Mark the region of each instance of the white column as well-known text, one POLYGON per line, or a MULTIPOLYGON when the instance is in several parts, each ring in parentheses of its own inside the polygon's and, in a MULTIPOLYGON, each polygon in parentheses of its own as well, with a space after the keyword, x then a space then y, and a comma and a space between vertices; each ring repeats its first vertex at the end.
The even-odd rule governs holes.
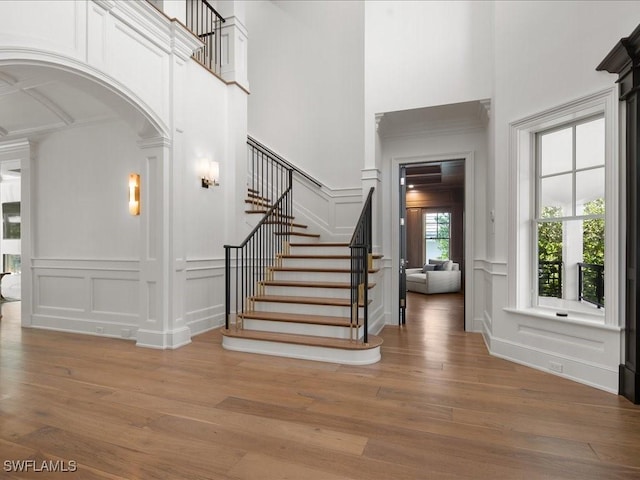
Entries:
POLYGON ((167 336, 170 326, 170 287, 169 244, 170 238, 169 221, 170 217, 169 204, 170 151, 171 143, 168 139, 158 138, 140 141, 142 156, 139 170, 140 178, 140 211, 139 219, 141 223, 140 262, 140 319, 137 334, 137 345, 154 348, 170 348, 167 336))
POLYGON ((382 207, 383 205, 382 200, 383 196, 381 178, 381 171, 380 166, 382 162, 382 152, 380 138, 377 131, 379 123, 384 114, 375 115, 374 134, 373 138, 375 147, 372 153, 372 161, 368 161, 365 157, 365 163, 361 175, 363 202, 367 197, 371 186, 375 189, 372 201, 372 234, 373 252, 380 252, 382 249, 382 221, 383 216, 382 207))
POLYGON ((225 81, 237 83, 246 90, 249 89, 247 60, 248 42, 248 37, 247 30, 245 26, 245 9, 244 2, 240 1, 234 1, 222 0, 217 3, 218 12, 226 20, 222 25, 222 30, 220 39, 222 52, 221 75, 225 81))

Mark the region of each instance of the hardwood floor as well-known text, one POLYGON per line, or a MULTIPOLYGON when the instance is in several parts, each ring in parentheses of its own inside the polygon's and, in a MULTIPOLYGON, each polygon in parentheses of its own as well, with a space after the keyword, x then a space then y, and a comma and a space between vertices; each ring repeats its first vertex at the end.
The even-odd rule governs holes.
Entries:
POLYGON ((3 478, 160 479, 294 479, 311 480, 356 479, 640 479, 640 408, 620 397, 489 356, 480 335, 462 332, 461 296, 410 294, 406 328, 388 326, 383 330, 382 362, 367 366, 345 366, 254 355, 222 350, 219 330, 200 335, 189 346, 173 351, 142 349, 128 341, 19 328, 19 303, 3 303, 0 325, 0 457, 3 478), (7 461, 33 459, 39 468, 44 460, 77 462, 76 473, 6 472, 7 461))

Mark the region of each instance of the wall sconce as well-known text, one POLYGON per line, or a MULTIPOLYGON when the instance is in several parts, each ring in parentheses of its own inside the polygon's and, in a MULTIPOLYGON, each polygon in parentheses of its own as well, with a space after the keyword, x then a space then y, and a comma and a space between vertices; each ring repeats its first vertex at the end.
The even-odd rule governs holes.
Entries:
POLYGON ((211 186, 219 186, 219 166, 218 162, 212 161, 202 160, 200 170, 201 168, 200 178, 201 176, 201 184, 202 188, 208 188, 211 186))
POLYGON ((129 175, 129 213, 135 216, 140 215, 140 175, 133 173, 129 175))

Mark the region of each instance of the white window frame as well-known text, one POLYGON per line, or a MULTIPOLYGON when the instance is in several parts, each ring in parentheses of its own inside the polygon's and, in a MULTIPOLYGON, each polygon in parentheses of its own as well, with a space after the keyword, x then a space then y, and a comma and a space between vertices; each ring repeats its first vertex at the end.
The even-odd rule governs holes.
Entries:
POLYGON ((620 326, 623 321, 618 314, 625 299, 619 290, 621 255, 624 250, 624 233, 621 228, 620 203, 624 183, 620 181, 620 147, 618 137, 619 114, 617 90, 616 86, 530 116, 510 124, 510 193, 509 263, 508 267, 509 285, 507 309, 540 315, 546 318, 555 318, 559 321, 598 323, 610 326, 620 326), (533 269, 537 267, 535 235, 533 229, 537 227, 536 216, 536 187, 537 181, 536 160, 536 134, 577 121, 600 115, 605 117, 605 296, 607 303, 604 315, 589 315, 582 312, 569 310, 567 318, 556 316, 556 312, 537 304, 537 286, 533 269))
POLYGON ((436 208, 430 207, 428 208, 423 208, 424 213, 423 214, 423 252, 425 260, 425 263, 428 262, 428 258, 426 244, 427 239, 426 234, 426 218, 427 214, 449 214, 449 235, 448 239, 449 243, 449 258, 451 255, 451 245, 452 241, 451 234, 451 226, 452 214, 451 209, 447 208, 436 208))

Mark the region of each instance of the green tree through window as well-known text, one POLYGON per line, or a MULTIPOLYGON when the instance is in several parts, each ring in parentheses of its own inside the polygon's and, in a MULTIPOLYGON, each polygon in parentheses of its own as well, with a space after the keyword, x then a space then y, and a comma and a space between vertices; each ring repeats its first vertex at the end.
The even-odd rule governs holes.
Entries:
POLYGON ((451 214, 447 212, 439 212, 435 213, 427 213, 425 216, 425 250, 427 258, 446 259, 450 259, 450 220, 451 214))
MULTIPOLYGON (((604 247, 605 225, 604 218, 586 219, 583 224, 583 259, 584 263, 600 265, 604 265, 604 247)), ((605 203, 603 198, 599 198, 584 204, 584 215, 600 215, 604 216, 605 212, 605 203)))
MULTIPOLYGON (((562 222, 556 221, 551 222, 542 222, 538 224, 538 288, 540 296, 549 297, 562 297, 562 292, 561 275, 563 252, 563 229, 562 222)), ((561 207, 556 207, 547 206, 542 209, 542 218, 555 218, 561 215, 561 207)))

